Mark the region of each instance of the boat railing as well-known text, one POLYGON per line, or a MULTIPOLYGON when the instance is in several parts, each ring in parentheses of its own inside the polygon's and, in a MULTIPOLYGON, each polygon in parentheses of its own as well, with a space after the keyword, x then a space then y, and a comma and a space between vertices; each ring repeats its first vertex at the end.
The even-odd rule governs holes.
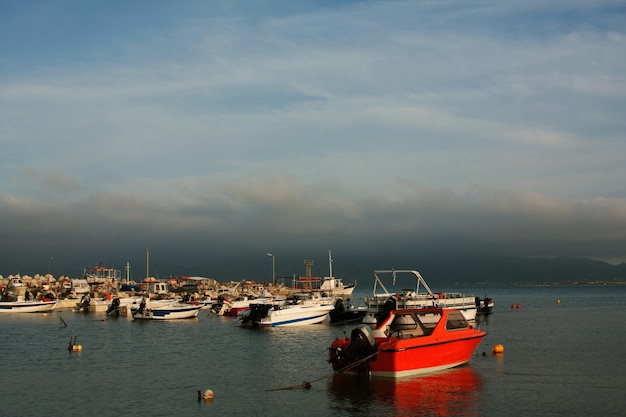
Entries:
POLYGON ((398 270, 392 269, 390 270, 375 270, 374 275, 375 279, 373 291, 374 296, 378 295, 377 294, 377 288, 379 287, 386 293, 392 293, 386 287, 382 281, 379 275, 391 275, 391 284, 396 286, 396 279, 399 274, 409 274, 414 276, 416 280, 415 292, 419 294, 421 286, 428 294, 432 294, 432 291, 419 272, 415 270, 398 270))

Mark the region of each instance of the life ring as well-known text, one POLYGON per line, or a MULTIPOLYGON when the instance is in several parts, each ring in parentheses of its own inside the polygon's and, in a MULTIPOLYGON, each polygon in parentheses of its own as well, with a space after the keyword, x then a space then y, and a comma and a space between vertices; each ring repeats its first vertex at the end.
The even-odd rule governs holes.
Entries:
POLYGON ((437 293, 438 297, 438 299, 443 299, 445 298, 445 294, 441 293, 437 293))

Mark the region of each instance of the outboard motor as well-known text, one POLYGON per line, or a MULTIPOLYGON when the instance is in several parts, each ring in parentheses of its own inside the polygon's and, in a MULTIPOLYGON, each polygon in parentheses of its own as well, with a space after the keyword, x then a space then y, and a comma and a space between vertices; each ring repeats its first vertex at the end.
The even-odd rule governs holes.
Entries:
POLYGON ((350 344, 344 348, 340 346, 335 346, 331 347, 330 357, 330 361, 335 371, 342 370, 353 365, 357 366, 363 364, 357 363, 376 352, 375 341, 372 330, 369 326, 362 324, 352 330, 350 338, 350 344))
POLYGON ((341 321, 344 314, 346 310, 343 299, 342 298, 338 298, 335 303, 334 305, 334 309, 330 311, 331 322, 337 322, 341 321))
POLYGON ((397 303, 396 299, 392 296, 386 301, 383 307, 383 311, 375 315, 376 319, 377 319, 378 323, 382 323, 385 319, 389 317, 392 311, 397 309, 397 303))
POLYGON ((108 307, 106 313, 108 315, 115 313, 119 314, 120 300, 120 298, 115 298, 108 307))
POLYGON ((142 298, 142 300, 139 306, 135 312, 133 314, 133 319, 137 314, 141 314, 144 312, 146 305, 146 299, 144 298, 142 298))
POLYGON ((78 310, 88 311, 88 308, 90 304, 90 298, 89 294, 85 294, 81 299, 80 303, 78 305, 78 310))
POLYGON ((242 316, 241 320, 243 325, 249 322, 256 323, 262 319, 267 316, 268 312, 274 307, 272 304, 250 304, 250 311, 248 315, 242 316))

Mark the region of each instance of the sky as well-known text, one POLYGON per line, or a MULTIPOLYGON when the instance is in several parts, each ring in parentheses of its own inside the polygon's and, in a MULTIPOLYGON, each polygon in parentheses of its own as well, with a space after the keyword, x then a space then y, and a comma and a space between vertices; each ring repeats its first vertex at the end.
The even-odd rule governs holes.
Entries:
POLYGON ((127 261, 165 264, 203 267, 202 275, 229 278, 253 273, 250 268, 267 269, 272 252, 278 274, 303 273, 302 259, 310 258, 325 266, 328 250, 333 250, 335 260, 367 258, 375 254, 400 267, 416 267, 421 255, 448 257, 470 253, 530 257, 578 256, 618 263, 626 259, 626 2, 583 0, 515 1, 506 0, 446 1, 147 1, 0 0, 0 274, 57 271, 103 263, 121 266, 127 261))

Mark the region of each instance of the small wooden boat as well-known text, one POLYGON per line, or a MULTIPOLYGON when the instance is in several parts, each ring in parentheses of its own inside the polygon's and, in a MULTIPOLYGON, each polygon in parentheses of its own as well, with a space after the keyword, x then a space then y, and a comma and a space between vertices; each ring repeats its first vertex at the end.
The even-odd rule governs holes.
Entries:
POLYGON ((392 377, 401 377, 433 372, 455 367, 469 361, 475 349, 486 333, 471 326, 460 311, 440 308, 423 308, 394 310, 374 329, 364 323, 352 330, 350 338, 335 339, 329 348, 329 361, 336 372, 367 372, 373 376, 392 377))

